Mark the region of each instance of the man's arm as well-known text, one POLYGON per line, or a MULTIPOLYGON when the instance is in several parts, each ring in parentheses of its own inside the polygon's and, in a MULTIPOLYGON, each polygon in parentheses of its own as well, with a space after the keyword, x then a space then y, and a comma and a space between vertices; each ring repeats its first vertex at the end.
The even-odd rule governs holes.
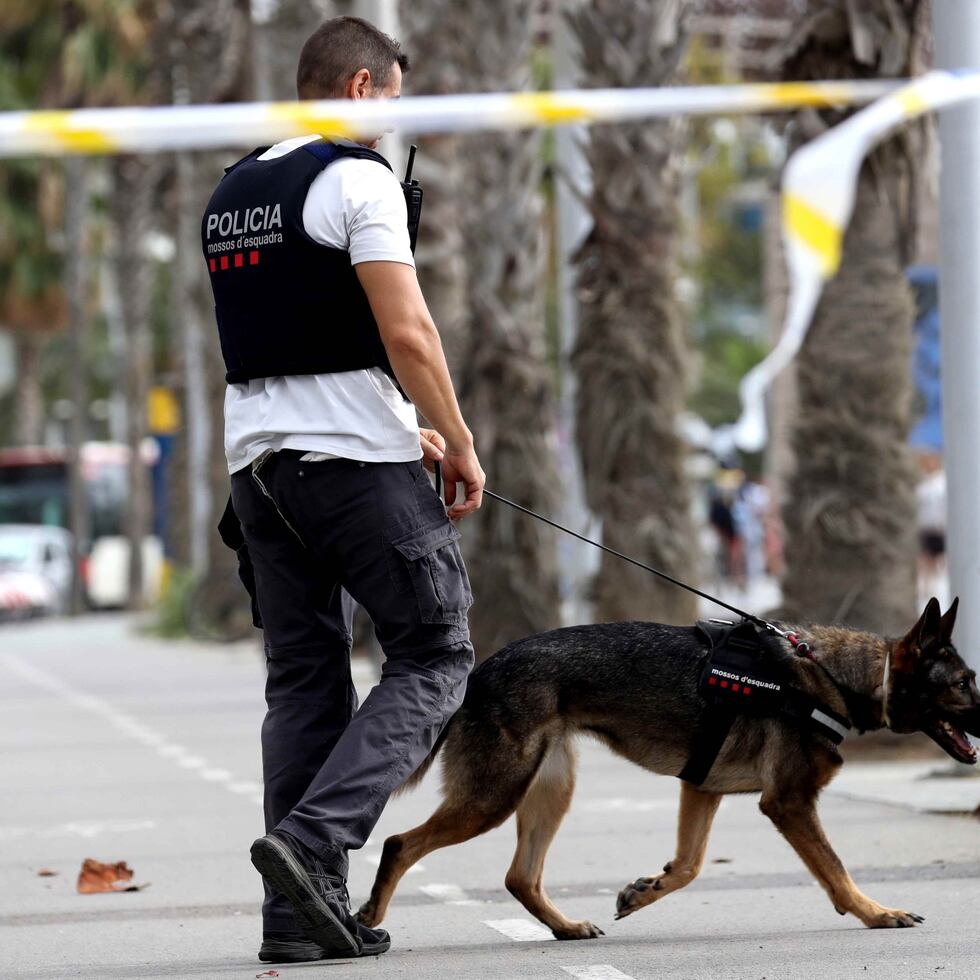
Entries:
POLYGON ((473 438, 462 417, 453 388, 440 339, 419 287, 414 268, 403 263, 386 261, 368 261, 355 264, 355 270, 367 296, 395 375, 408 396, 433 427, 445 437, 446 447, 443 463, 449 516, 455 519, 465 516, 480 507, 485 479, 473 446, 473 438), (465 501, 456 504, 456 482, 465 484, 465 501))

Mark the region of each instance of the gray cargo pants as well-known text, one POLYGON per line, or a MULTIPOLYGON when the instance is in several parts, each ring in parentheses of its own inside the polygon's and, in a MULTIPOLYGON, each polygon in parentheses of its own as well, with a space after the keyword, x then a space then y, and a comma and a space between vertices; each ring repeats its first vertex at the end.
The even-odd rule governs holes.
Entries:
MULTIPOLYGON (((346 877, 348 851, 363 846, 392 792, 418 767, 461 702, 473 658, 465 614, 472 600, 467 575, 455 540, 459 537, 419 462, 370 464, 341 459, 302 463, 300 452, 286 450, 270 454, 232 476, 232 499, 254 572, 257 604, 264 630, 268 672, 266 690, 267 712, 262 729, 265 826, 291 832, 346 877), (385 656, 381 679, 359 708, 350 673, 352 596, 369 613, 385 656)), ((262 917, 266 933, 298 930, 288 900, 267 888, 262 917)))

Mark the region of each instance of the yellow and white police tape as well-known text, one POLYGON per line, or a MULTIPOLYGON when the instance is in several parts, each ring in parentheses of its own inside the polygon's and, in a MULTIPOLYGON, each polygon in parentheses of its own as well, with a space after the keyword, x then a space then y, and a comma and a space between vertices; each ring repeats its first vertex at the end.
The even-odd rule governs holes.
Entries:
POLYGON ((549 92, 416 97, 387 102, 372 100, 234 104, 0 113, 0 156, 129 153, 250 147, 314 132, 354 138, 369 137, 387 130, 418 134, 501 130, 570 124, 612 123, 683 114, 761 113, 799 108, 872 104, 793 153, 784 170, 782 220, 790 283, 788 307, 783 333, 773 352, 741 381, 742 417, 721 436, 719 449, 734 444, 746 450, 760 450, 767 438, 763 397, 772 380, 800 349, 823 285, 839 267, 844 230, 852 212, 858 172, 868 150, 894 127, 925 112, 980 95, 980 73, 932 72, 906 85, 893 81, 848 81, 634 89, 605 89, 549 92))
POLYGON ((404 134, 516 129, 577 123, 618 122, 679 114, 715 114, 778 111, 807 106, 847 106, 867 103, 895 89, 897 82, 845 81, 635 89, 613 89, 411 97, 395 101, 359 100, 119 108, 0 113, 0 156, 127 153, 250 147, 310 133, 323 133, 352 138, 367 137, 393 128, 404 134))
POLYGON ((924 113, 980 96, 980 72, 956 73, 935 71, 899 88, 798 149, 787 161, 782 178, 782 228, 789 278, 788 306, 782 333, 773 351, 743 379, 740 386, 743 414, 730 432, 721 434, 721 449, 732 442, 743 450, 758 451, 767 440, 764 394, 776 375, 793 360, 803 342, 824 283, 835 274, 840 264, 844 232, 852 214, 860 164, 870 149, 897 126, 924 113))

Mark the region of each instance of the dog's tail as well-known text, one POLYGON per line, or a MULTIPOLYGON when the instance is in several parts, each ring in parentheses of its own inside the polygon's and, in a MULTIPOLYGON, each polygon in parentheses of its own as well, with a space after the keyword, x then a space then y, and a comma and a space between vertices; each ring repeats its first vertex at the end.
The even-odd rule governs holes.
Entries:
POLYGON ((422 780, 435 761, 437 756, 442 748, 452 726, 452 718, 439 735, 430 752, 415 771, 403 782, 393 795, 400 795, 415 788, 422 780))

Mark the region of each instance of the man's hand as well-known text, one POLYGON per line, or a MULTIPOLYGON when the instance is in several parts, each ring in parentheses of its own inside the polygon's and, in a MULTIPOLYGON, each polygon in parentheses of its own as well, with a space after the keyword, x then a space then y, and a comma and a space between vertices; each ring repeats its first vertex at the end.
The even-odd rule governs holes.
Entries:
POLYGON ((451 520, 460 519, 476 511, 481 506, 485 480, 485 476, 473 446, 460 450, 447 446, 442 463, 444 483, 444 497, 448 510, 448 515, 451 520), (457 503, 457 483, 463 483, 465 495, 462 502, 457 503))
POLYGON ((485 476, 473 448, 472 436, 461 415, 449 375, 438 333, 427 308, 413 266, 389 261, 368 261, 356 265, 355 270, 367 296, 383 342, 396 376, 406 394, 436 430, 419 430, 425 468, 432 469, 441 452, 448 516, 454 520, 466 516, 481 507, 485 476), (457 482, 465 486, 465 498, 457 504, 457 482))
POLYGON ((433 429, 420 428, 420 442, 423 455, 423 464, 429 472, 434 472, 436 462, 442 462, 446 448, 446 441, 440 433, 433 429))

